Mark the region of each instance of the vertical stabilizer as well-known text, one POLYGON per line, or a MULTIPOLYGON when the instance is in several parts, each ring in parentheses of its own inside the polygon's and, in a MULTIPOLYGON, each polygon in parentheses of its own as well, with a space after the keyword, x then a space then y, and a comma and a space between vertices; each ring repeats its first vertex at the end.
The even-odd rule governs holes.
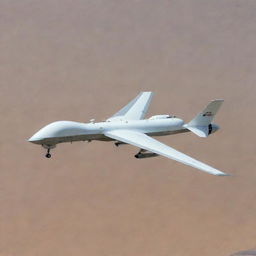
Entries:
POLYGON ((188 123, 183 126, 188 129, 200 137, 207 137, 211 132, 212 127, 211 123, 218 111, 222 104, 224 100, 221 99, 217 99, 210 102, 203 111, 197 114, 194 119, 193 119, 188 123))

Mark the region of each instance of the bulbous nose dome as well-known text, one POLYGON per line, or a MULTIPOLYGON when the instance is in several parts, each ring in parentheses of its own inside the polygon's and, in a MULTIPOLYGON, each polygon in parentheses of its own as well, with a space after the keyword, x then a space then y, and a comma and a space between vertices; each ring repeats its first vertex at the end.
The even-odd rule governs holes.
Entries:
POLYGON ((41 129, 36 133, 28 140, 29 142, 38 143, 44 139, 61 137, 68 136, 72 136, 82 134, 86 131, 86 126, 85 124, 69 121, 58 121, 50 124, 46 126, 41 129))

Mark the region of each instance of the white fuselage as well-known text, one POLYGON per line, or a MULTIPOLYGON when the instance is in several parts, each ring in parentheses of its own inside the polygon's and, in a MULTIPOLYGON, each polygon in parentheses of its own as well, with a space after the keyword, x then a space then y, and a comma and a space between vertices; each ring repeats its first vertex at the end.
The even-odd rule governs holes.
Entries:
POLYGON ((141 132, 147 134, 151 136, 159 136, 186 132, 190 131, 183 127, 184 121, 178 118, 165 118, 163 119, 159 119, 129 120, 117 120, 94 123, 84 123, 68 121, 60 121, 54 122, 44 127, 31 137, 29 141, 37 144, 48 145, 56 145, 57 143, 77 141, 83 141, 100 140, 107 141, 112 140, 103 134, 111 130, 120 130, 118 129, 127 130, 132 130, 141 132))

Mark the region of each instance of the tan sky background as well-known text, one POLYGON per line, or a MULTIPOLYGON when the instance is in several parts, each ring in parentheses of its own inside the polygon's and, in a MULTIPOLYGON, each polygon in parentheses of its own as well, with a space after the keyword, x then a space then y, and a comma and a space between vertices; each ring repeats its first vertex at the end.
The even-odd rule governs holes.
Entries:
POLYGON ((226 256, 238 251, 256 247, 256 170, 255 166, 256 96, 256 0, 132 0, 126 1, 108 0, 0 0, 0 135, 0 256, 66 255, 115 256, 184 256, 191 255, 226 256), (130 146, 116 147, 111 143, 78 143, 58 145, 51 159, 44 158, 45 150, 25 141, 44 125, 57 120, 70 120, 86 122, 93 118, 101 120, 112 115, 142 90, 151 90, 156 92, 147 116, 158 114, 174 114, 188 121, 213 98, 224 98, 225 102, 215 121, 223 128, 207 139, 201 139, 192 134, 186 134, 160 138, 164 143, 233 175, 232 177, 214 177, 162 157, 138 160, 132 157, 138 150, 130 146))

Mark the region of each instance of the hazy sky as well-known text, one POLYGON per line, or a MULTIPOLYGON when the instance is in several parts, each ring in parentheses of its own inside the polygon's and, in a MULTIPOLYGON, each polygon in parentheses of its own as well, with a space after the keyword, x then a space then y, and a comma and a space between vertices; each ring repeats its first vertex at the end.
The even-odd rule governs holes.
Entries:
POLYGON ((62 255, 119 256, 180 256, 191 255, 225 256, 256 246, 256 167, 255 155, 256 105, 256 0, 131 0, 127 1, 107 0, 0 0, 0 112, 1 116, 0 175, 0 256, 62 255), (44 157, 45 150, 25 141, 44 125, 57 120, 70 120, 86 122, 93 118, 99 121, 112 115, 142 90, 156 92, 147 116, 158 114, 173 114, 188 121, 211 100, 217 98, 226 99, 215 121, 223 128, 207 139, 201 139, 191 133, 166 137, 160 140, 173 147, 234 176, 231 177, 215 177, 161 157, 139 160, 132 157, 139 150, 131 146, 116 147, 111 143, 94 142, 57 145, 50 160, 44 157))

